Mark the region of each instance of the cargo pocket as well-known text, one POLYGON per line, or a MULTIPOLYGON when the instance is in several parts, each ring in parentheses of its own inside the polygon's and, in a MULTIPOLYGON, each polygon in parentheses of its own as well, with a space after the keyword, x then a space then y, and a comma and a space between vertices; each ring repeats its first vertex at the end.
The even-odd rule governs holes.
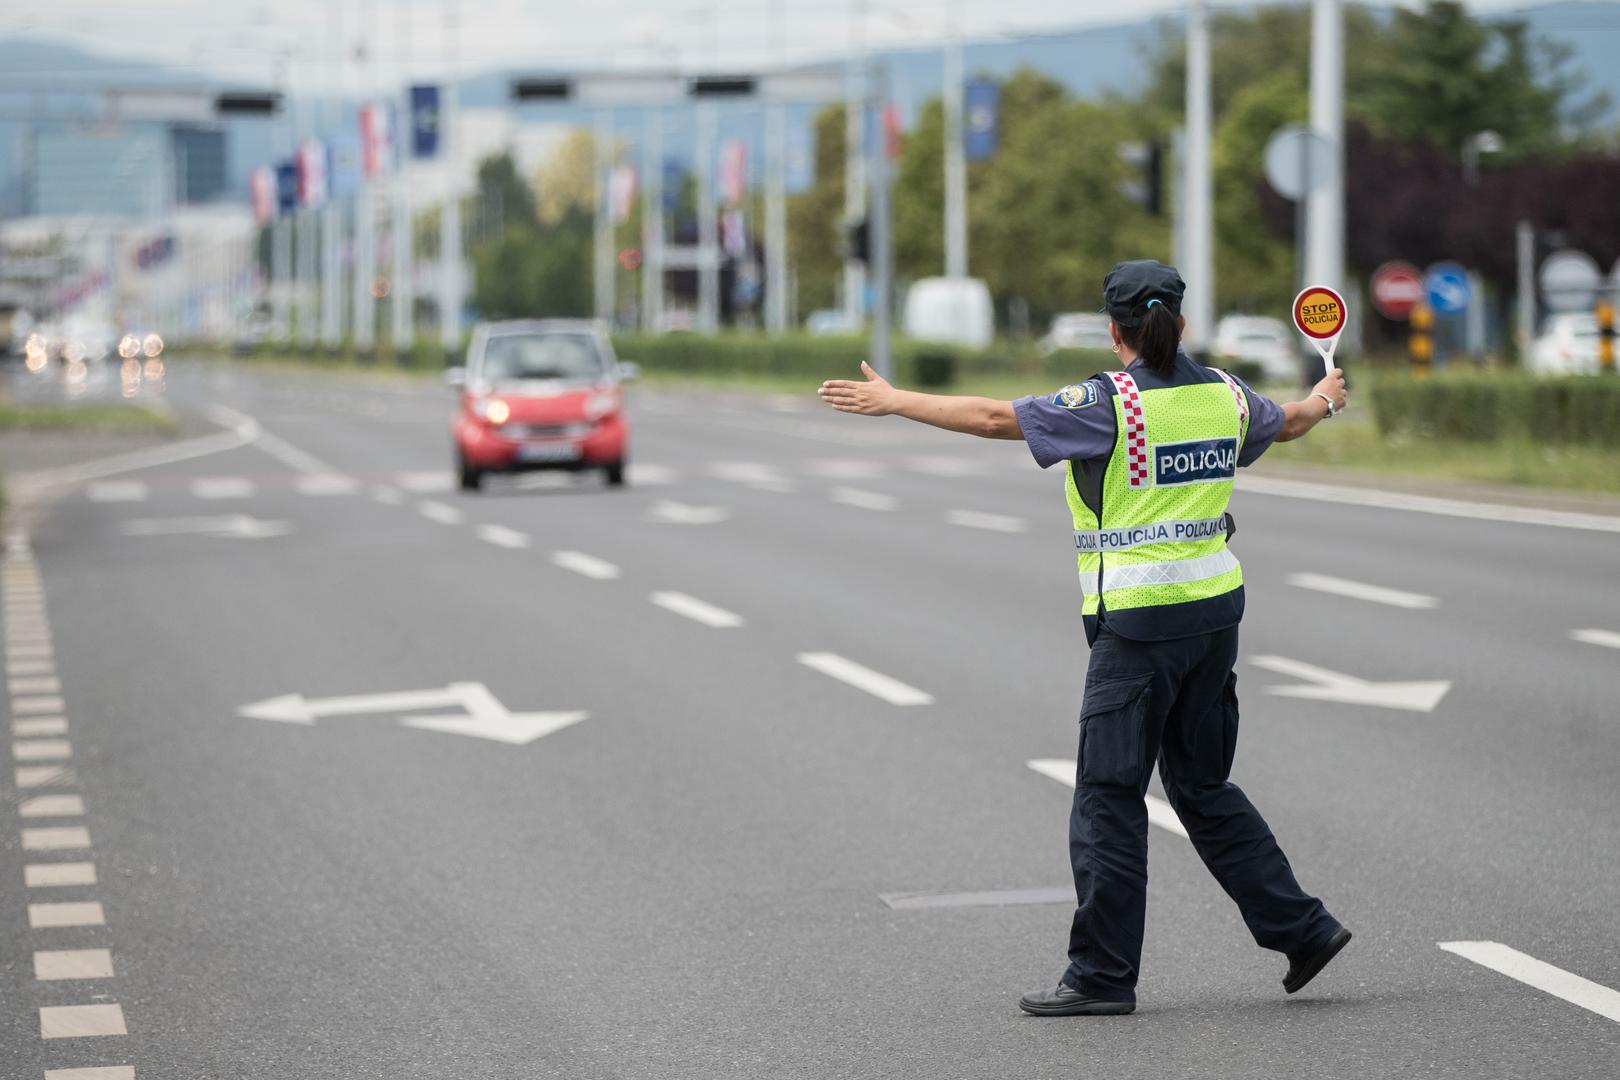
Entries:
POLYGON ((1152 673, 1101 681, 1087 688, 1080 718, 1081 731, 1079 776, 1082 784, 1135 787, 1140 786, 1144 768, 1145 711, 1151 694, 1152 673))

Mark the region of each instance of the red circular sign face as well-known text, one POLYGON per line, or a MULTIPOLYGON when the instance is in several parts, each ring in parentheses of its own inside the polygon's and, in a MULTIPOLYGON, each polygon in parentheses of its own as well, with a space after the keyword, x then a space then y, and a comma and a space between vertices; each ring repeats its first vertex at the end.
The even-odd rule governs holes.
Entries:
POLYGON ((1384 317, 1397 321, 1405 321, 1413 308, 1425 299, 1426 290, 1422 273, 1410 263, 1397 260, 1382 264, 1374 273, 1371 280, 1371 294, 1374 307, 1384 317))
POLYGON ((1344 301, 1335 291, 1323 286, 1310 286, 1300 292, 1296 298, 1293 309, 1295 326, 1304 334, 1315 339, 1324 340, 1336 337, 1344 327, 1346 312, 1344 301))

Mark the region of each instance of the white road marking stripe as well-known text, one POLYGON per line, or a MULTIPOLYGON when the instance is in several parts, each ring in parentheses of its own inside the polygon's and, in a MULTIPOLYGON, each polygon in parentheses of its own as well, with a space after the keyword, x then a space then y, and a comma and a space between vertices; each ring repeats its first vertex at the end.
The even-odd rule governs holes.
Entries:
POLYGON ((12 714, 27 714, 31 715, 47 713, 61 713, 65 707, 65 701, 59 696, 44 696, 32 697, 12 697, 11 706, 12 714))
POLYGON ((372 496, 375 501, 385 505, 400 505, 404 500, 404 494, 396 488, 380 485, 373 488, 372 496))
POLYGON ((44 1074, 44 1080, 135 1080, 135 1071, 132 1065, 46 1070, 44 1074))
POLYGON ((82 797, 74 794, 42 795, 24 799, 19 803, 18 810, 20 816, 25 818, 82 816, 86 812, 82 797))
POLYGON ((1574 512, 1544 510, 1517 506, 1394 493, 1382 490, 1245 475, 1236 478, 1236 489, 1244 492, 1383 509, 1425 513, 1443 516, 1538 526, 1580 529, 1607 532, 1620 532, 1620 517, 1574 512))
POLYGON ((633 486, 662 486, 674 483, 677 477, 676 470, 668 466, 653 464, 632 463, 627 466, 626 473, 627 482, 633 486))
POLYGON ((39 929, 105 925, 105 914, 100 902, 42 902, 28 904, 28 920, 30 928, 39 929))
POLYGON ((395 480, 398 486, 406 491, 418 494, 424 494, 451 490, 455 485, 455 478, 451 472, 446 470, 403 472, 396 475, 395 480))
POLYGON ((67 720, 62 717, 39 717, 12 721, 12 735, 26 737, 59 736, 67 734, 67 720))
POLYGON ((314 456, 279 437, 261 429, 255 442, 259 448, 295 470, 306 475, 328 475, 335 474, 336 470, 314 456))
POLYGON ((486 542, 510 549, 522 549, 530 546, 530 539, 528 535, 517 530, 496 524, 480 525, 476 534, 486 542))
POLYGON ((40 1007, 40 1036, 45 1039, 126 1035, 128 1030, 120 1004, 108 1004, 40 1007))
MULTIPOLYGON (((150 449, 131 452, 76 465, 22 474, 15 479, 18 491, 37 491, 65 484, 74 484, 120 473, 193 459, 246 445, 259 436, 258 424, 250 418, 217 405, 209 407, 210 419, 231 430, 150 449)), ((27 551, 25 539, 21 551, 27 551)))
POLYGON ((87 827, 82 826, 45 827, 25 828, 21 830, 21 842, 23 850, 34 851, 67 850, 82 850, 92 847, 87 827))
MULTIPOLYGON (((1185 839, 1189 837, 1169 802, 1147 793, 1145 800, 1149 823, 1163 830, 1185 839)), ((1075 786, 1076 762, 1066 759, 1034 759, 1026 762, 1028 767, 1071 788, 1075 786)))
POLYGON ((76 782, 76 776, 71 767, 59 764, 45 765, 20 766, 15 769, 15 783, 18 788, 29 788, 51 786, 70 786, 76 782))
POLYGON ((893 705, 908 706, 932 704, 934 698, 925 692, 836 654, 823 652, 798 654, 797 660, 805 666, 871 694, 893 705))
POLYGON ((99 481, 87 485, 86 496, 91 501, 100 503, 145 501, 150 494, 148 484, 137 481, 99 481))
POLYGON ((1440 948, 1611 1020, 1620 1024, 1620 992, 1549 964, 1503 944, 1492 941, 1454 941, 1437 943, 1440 948))
POLYGON ((103 948, 94 949, 50 950, 34 951, 33 956, 35 979, 41 981, 110 978, 114 975, 110 950, 103 948))
POLYGON ((894 496, 846 487, 838 487, 831 491, 829 497, 835 502, 858 508, 875 511, 892 511, 897 509, 898 501, 894 496))
POLYGON ((443 524, 452 525, 460 524, 464 519, 464 513, 458 508, 434 501, 421 501, 417 505, 418 512, 425 517, 443 524))
POLYGON ((193 496, 202 499, 227 499, 251 497, 255 491, 255 484, 246 478, 232 477, 220 477, 216 478, 200 478, 193 481, 190 488, 193 496))
POLYGON ((72 754, 71 743, 65 739, 47 739, 36 739, 14 740, 12 746, 13 756, 18 761, 46 761, 70 758, 72 754))
POLYGON ((294 481, 294 489, 299 494, 309 496, 334 496, 351 494, 358 490, 359 484, 354 478, 340 474, 323 473, 303 476, 294 481))
POLYGON ((1398 590, 1315 573, 1302 572, 1288 575, 1285 580, 1290 585, 1309 590, 1408 609, 1432 609, 1438 605, 1438 600, 1431 596, 1398 590))
POLYGON ((1569 632, 1571 639, 1583 643, 1620 649, 1620 632, 1601 629, 1580 629, 1569 632))
POLYGON ((88 886, 97 884, 96 868, 93 862, 25 864, 25 887, 34 888, 43 887, 88 886))
POLYGON ((1000 514, 963 510, 951 510, 946 513, 946 522, 953 525, 1010 533, 1022 533, 1027 531, 1027 522, 1021 518, 1000 514))
POLYGON ((710 474, 718 479, 739 483, 759 490, 782 494, 792 493, 797 487, 774 466, 756 462, 715 462, 709 468, 710 474))
POLYGON ((18 660, 6 664, 6 671, 8 678, 17 676, 36 675, 47 675, 55 672, 54 664, 47 660, 18 660))
POLYGON ((601 559, 578 551, 563 550, 554 552, 551 557, 552 563, 557 566, 596 580, 612 580, 621 577, 620 567, 601 559))
POLYGON ((48 643, 26 643, 7 642, 5 649, 8 660, 19 659, 50 659, 53 654, 52 646, 48 643))
POLYGON ((664 591, 650 594, 649 599, 655 605, 713 628, 734 628, 744 625, 744 619, 738 615, 682 593, 664 591))
POLYGON ((18 677, 9 679, 7 687, 12 694, 29 693, 58 694, 62 691, 59 679, 55 677, 18 677))

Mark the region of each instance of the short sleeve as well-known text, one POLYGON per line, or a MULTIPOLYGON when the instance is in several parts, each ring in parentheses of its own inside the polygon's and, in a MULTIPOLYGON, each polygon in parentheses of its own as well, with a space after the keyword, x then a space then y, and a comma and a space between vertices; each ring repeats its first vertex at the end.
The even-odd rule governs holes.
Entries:
POLYGON ((1102 458, 1112 453, 1116 437, 1115 412, 1109 392, 1096 379, 1066 387, 1051 396, 1024 397, 1012 403, 1028 448, 1042 469, 1063 461, 1102 458))
POLYGON ((1236 464, 1242 467, 1252 464, 1274 443, 1282 428, 1285 418, 1282 407, 1270 399, 1256 392, 1234 376, 1234 380, 1242 387, 1248 401, 1250 413, 1249 427, 1236 464))

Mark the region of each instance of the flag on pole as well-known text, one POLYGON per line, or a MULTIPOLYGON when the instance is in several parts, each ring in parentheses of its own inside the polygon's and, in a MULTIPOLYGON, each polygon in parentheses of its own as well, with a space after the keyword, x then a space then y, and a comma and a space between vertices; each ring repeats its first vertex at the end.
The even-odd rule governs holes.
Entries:
POLYGON ((412 136, 411 141, 412 157, 419 159, 435 158, 438 154, 441 125, 441 96, 439 87, 435 85, 417 85, 410 88, 411 122, 412 136))
POLYGON ((347 198, 353 196, 358 190, 360 182, 362 153, 360 139, 352 133, 340 133, 329 140, 328 187, 330 195, 335 198, 347 198))
POLYGON ((983 161, 993 156, 997 147, 999 130, 999 86, 990 80, 977 79, 966 84, 964 105, 965 123, 964 145, 966 157, 973 161, 983 161))
POLYGON ((304 139, 297 149, 298 205, 303 208, 314 208, 323 204, 327 196, 326 149, 322 143, 314 139, 304 139))
POLYGON ((375 178, 388 170, 392 142, 388 112, 376 101, 360 105, 359 118, 363 174, 368 178, 375 178))
POLYGON ((741 139, 733 138, 727 140, 721 148, 721 169, 720 186, 722 201, 730 206, 742 203, 746 195, 747 177, 747 153, 746 146, 741 139))
POLYGON ((277 211, 276 175, 270 166, 260 166, 251 172, 249 182, 252 210, 256 224, 262 226, 272 219, 277 211))
POLYGON ((279 214, 288 214, 297 209, 299 201, 299 167, 295 158, 278 163, 275 167, 277 210, 279 214))
POLYGON ((628 165, 619 165, 612 170, 609 180, 609 199, 612 222, 621 223, 630 217, 636 197, 637 187, 637 179, 635 169, 628 165))

